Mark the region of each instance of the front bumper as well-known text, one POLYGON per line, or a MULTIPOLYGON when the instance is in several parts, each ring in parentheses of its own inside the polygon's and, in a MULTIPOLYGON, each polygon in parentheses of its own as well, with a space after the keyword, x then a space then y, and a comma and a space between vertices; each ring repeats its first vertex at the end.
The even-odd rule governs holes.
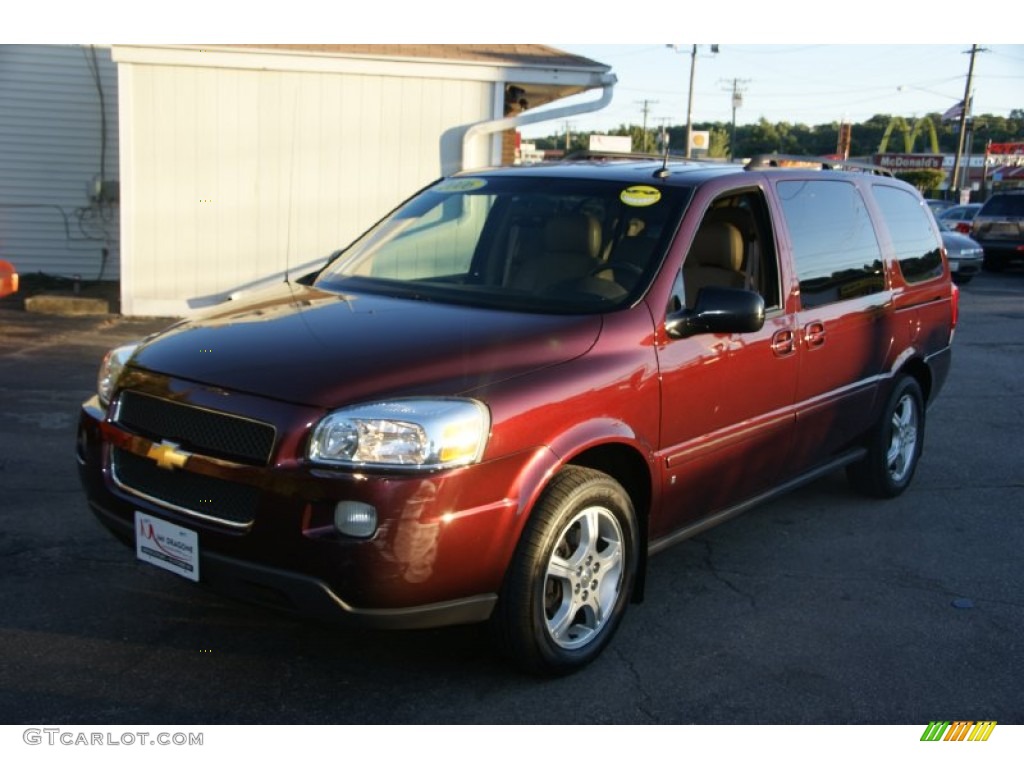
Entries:
MULTIPOLYGON (((266 566, 204 551, 200 557, 202 581, 220 594, 241 600, 332 623, 378 629, 419 629, 487 621, 497 601, 497 594, 491 593, 443 602, 402 608, 369 609, 352 606, 339 596, 329 584, 316 577, 266 566)), ((133 545, 133 525, 121 516, 91 502, 91 509, 101 523, 126 544, 133 545)))
MULTIPOLYGON (((265 467, 244 466, 201 456, 190 456, 186 467, 166 470, 170 487, 193 476, 246 489, 253 502, 250 518, 242 525, 192 512, 180 503, 169 504, 118 483, 110 461, 117 451, 144 464, 155 441, 129 433, 114 424, 94 397, 83 405, 79 420, 78 453, 80 476, 93 513, 117 538, 134 547, 134 515, 137 510, 197 532, 201 581, 227 595, 313 617, 370 627, 417 628, 484 621, 493 609, 523 521, 517 502, 522 476, 537 455, 520 455, 434 474, 374 474, 325 470, 279 454, 265 467), (333 507, 343 499, 374 505, 378 512, 378 531, 367 540, 343 536, 333 527, 333 507)), ((274 415, 282 431, 313 421, 307 412, 274 415)), ((286 438, 280 444, 294 446, 302 440, 286 438)))

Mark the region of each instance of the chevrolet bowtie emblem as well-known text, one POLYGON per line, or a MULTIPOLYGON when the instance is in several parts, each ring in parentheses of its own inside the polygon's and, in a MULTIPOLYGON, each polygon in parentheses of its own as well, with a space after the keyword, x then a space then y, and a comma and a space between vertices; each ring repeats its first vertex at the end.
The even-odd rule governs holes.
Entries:
POLYGON ((152 444, 147 452, 147 457, 154 460, 160 468, 169 470, 183 468, 191 454, 187 452, 179 450, 177 445, 171 442, 164 441, 159 444, 152 444))

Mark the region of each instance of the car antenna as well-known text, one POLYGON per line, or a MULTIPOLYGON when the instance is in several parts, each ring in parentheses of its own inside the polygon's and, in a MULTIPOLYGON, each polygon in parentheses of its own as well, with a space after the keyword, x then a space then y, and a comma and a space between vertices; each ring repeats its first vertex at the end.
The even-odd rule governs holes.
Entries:
POLYGON ((662 158, 662 166, 653 174, 655 178, 661 179, 666 178, 671 174, 667 168, 667 164, 669 156, 669 141, 664 141, 664 150, 662 158))

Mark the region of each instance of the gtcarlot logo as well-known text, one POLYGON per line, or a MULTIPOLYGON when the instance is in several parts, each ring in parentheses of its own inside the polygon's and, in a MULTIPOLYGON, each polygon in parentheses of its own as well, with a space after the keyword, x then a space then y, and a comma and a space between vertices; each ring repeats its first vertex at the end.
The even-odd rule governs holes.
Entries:
POLYGON ((160 732, 156 733, 127 731, 121 732, 97 732, 79 731, 57 728, 28 728, 23 733, 23 740, 27 745, 68 746, 203 746, 203 733, 176 733, 160 732))
POLYGON ((921 737, 920 741, 984 741, 988 740, 997 723, 996 721, 930 721, 921 737))

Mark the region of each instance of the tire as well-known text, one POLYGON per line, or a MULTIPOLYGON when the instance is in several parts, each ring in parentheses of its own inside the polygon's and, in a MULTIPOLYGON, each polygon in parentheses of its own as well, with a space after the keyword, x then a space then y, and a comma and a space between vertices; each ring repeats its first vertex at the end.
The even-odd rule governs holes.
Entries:
POLYGON ((587 468, 570 466, 557 474, 536 505, 520 541, 500 595, 492 623, 500 647, 519 667, 534 673, 556 675, 576 671, 594 660, 609 642, 619 626, 631 596, 638 559, 639 546, 636 519, 631 500, 619 483, 604 473, 587 468))
POLYGON ((920 458, 923 446, 925 422, 924 400, 919 384, 909 375, 898 379, 879 420, 873 428, 868 440, 868 455, 848 468, 848 477, 854 488, 867 495, 882 498, 892 498, 901 494, 910 484, 920 458))

